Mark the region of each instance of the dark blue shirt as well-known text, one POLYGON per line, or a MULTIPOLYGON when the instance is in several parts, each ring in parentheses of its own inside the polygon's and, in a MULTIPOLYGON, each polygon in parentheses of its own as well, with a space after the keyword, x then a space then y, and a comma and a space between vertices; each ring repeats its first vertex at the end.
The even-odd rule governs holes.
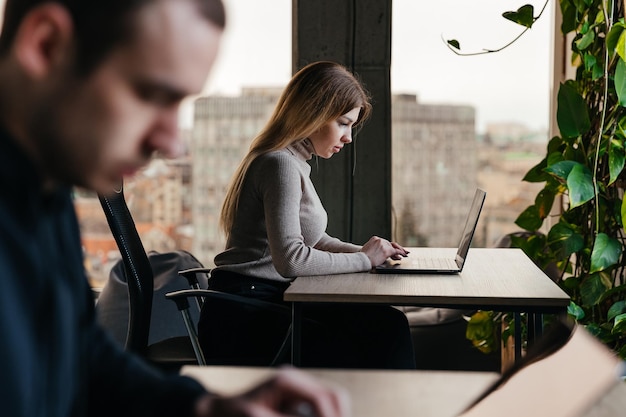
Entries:
POLYGON ((152 369, 139 359, 121 350, 96 323, 92 298, 84 270, 79 231, 69 187, 60 187, 52 192, 43 192, 41 179, 34 166, 6 131, 0 128, 0 415, 15 417, 122 416, 190 416, 192 402, 204 391, 197 383, 187 378, 175 376, 167 377, 152 369))

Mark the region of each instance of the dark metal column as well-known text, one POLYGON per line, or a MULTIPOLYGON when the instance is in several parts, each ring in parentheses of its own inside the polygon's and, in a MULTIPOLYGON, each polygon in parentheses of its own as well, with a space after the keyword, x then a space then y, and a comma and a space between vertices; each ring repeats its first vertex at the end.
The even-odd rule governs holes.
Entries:
POLYGON ((374 235, 391 238, 391 110, 390 73, 391 49, 391 0, 293 0, 293 68, 294 72, 308 63, 320 60, 329 60, 341 63, 357 74, 372 96, 374 108, 372 117, 356 137, 353 144, 328 160, 312 161, 312 179, 329 215, 329 234, 348 241, 361 244, 374 235))

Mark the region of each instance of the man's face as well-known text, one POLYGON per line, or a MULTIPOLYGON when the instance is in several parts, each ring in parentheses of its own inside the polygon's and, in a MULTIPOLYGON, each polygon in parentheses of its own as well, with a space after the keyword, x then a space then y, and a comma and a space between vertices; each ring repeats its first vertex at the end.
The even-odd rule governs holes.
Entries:
POLYGON ((118 46, 84 79, 66 75, 69 71, 68 65, 53 78, 39 103, 35 103, 29 127, 32 136, 43 151, 45 174, 53 179, 79 185, 105 194, 114 189, 122 177, 131 175, 144 165, 155 152, 168 156, 176 156, 182 147, 178 133, 177 115, 180 102, 187 95, 200 92, 216 56, 222 31, 200 15, 192 1, 164 0, 145 7, 138 15, 135 35, 130 42, 118 46))

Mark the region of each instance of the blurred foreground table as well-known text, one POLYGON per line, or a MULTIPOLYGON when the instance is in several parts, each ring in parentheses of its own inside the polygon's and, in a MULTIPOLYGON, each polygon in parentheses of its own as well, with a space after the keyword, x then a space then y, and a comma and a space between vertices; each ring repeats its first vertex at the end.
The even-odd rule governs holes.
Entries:
MULTIPOLYGON (((456 416, 475 398, 500 376, 496 373, 432 371, 343 370, 308 369, 305 371, 330 384, 336 384, 346 389, 351 397, 353 417, 449 417, 456 416)), ((197 380, 209 390, 226 395, 238 393, 259 383, 273 374, 276 369, 249 367, 185 366, 180 372, 197 380)))

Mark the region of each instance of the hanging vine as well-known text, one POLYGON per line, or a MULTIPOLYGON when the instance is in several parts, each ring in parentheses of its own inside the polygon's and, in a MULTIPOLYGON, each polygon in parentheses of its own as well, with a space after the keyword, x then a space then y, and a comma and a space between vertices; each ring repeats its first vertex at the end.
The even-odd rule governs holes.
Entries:
MULTIPOLYGON (((558 88, 556 118, 560 134, 549 141, 544 159, 526 174, 522 181, 544 184, 533 203, 519 215, 514 223, 528 232, 525 237, 511 236, 513 245, 521 248, 543 268, 556 267, 559 273, 554 279, 572 298, 567 313, 626 360, 626 319, 625 246, 626 204, 624 196, 626 150, 626 26, 624 20, 624 2, 596 0, 559 0, 562 19, 561 31, 565 35, 571 34, 571 65, 576 69, 575 78, 564 81, 558 88), (557 210, 552 209, 557 201, 557 210)), ((533 16, 532 6, 526 5, 514 12, 506 12, 503 16, 525 27, 521 37, 541 15, 533 16)), ((477 324, 485 321, 484 315, 470 320, 467 336, 478 346, 485 346, 493 335, 484 338, 484 332, 476 331, 477 324)), ((452 40, 446 44, 461 55, 459 42, 452 40)), ((511 45, 514 41, 497 50, 485 50, 464 55, 495 52, 511 45)), ((492 315, 496 319, 502 319, 501 315, 492 315)))

